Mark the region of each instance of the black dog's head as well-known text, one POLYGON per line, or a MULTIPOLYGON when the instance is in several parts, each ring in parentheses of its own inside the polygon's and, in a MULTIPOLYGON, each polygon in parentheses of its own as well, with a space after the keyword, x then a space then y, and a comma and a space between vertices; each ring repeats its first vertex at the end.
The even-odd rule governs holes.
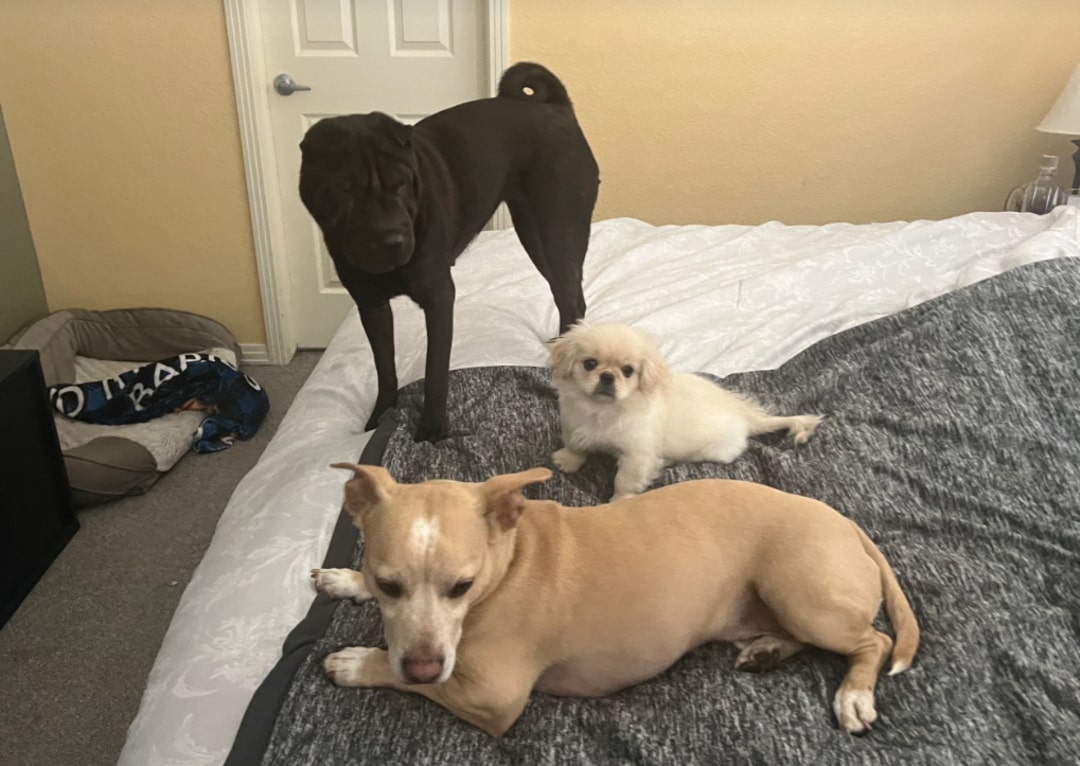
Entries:
POLYGON ((324 118, 311 127, 300 144, 302 155, 299 189, 301 199, 321 229, 329 252, 334 261, 368 273, 384 273, 404 265, 411 258, 414 247, 413 225, 419 193, 419 178, 415 156, 411 147, 411 128, 381 113, 324 118))

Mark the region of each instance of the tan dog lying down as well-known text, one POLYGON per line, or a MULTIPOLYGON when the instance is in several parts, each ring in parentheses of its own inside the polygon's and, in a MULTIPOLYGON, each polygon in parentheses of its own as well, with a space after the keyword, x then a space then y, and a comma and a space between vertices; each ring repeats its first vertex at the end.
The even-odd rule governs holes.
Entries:
POLYGON ((421 694, 492 735, 503 735, 521 715, 532 690, 567 696, 601 696, 656 676, 697 645, 713 640, 733 641, 740 649, 735 668, 765 671, 809 644, 849 656, 849 672, 835 695, 834 710, 840 726, 851 734, 864 732, 875 719, 874 691, 879 671, 892 651, 892 675, 908 668, 917 649, 920 629, 888 563, 870 539, 851 521, 820 502, 753 483, 723 480, 687 481, 599 507, 573 508, 523 498, 522 487, 551 478, 545 467, 496 477, 479 484, 439 481, 398 485, 383 467, 336 464, 355 471, 346 486, 346 508, 365 538, 363 569, 313 569, 317 588, 335 598, 378 598, 389 650, 350 646, 323 659, 324 673, 339 686, 384 687, 421 694), (897 642, 871 627, 884 597, 897 642))

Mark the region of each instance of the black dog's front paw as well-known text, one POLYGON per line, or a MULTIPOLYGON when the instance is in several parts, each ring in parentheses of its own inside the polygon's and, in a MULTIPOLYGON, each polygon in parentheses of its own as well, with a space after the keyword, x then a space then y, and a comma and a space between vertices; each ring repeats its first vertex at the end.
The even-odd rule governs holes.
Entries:
POLYGON ((429 425, 421 422, 414 437, 414 442, 420 442, 425 441, 433 443, 446 439, 449 434, 448 424, 444 423, 433 425, 429 425))

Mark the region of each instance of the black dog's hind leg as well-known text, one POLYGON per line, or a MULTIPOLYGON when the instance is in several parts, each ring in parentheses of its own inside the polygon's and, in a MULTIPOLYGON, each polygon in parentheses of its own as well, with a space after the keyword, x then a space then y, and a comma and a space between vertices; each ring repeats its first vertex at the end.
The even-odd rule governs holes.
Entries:
POLYGON ((418 431, 415 436, 416 441, 436 442, 446 438, 450 432, 447 412, 448 380, 453 330, 453 313, 456 290, 448 274, 446 280, 428 296, 420 297, 417 301, 424 311, 427 339, 424 391, 424 402, 418 431))
POLYGON ((575 237, 571 227, 562 227, 550 226, 546 229, 541 227, 528 201, 521 197, 507 200, 507 205, 518 237, 533 263, 549 285, 560 316, 560 334, 585 315, 586 306, 582 288, 582 266, 588 242, 588 228, 586 227, 584 241, 580 242, 580 231, 575 237))
POLYGON ((392 309, 388 301, 383 302, 358 307, 362 324, 372 349, 377 374, 378 390, 376 402, 371 416, 365 426, 365 430, 375 429, 383 413, 388 409, 395 406, 398 386, 396 372, 392 309))

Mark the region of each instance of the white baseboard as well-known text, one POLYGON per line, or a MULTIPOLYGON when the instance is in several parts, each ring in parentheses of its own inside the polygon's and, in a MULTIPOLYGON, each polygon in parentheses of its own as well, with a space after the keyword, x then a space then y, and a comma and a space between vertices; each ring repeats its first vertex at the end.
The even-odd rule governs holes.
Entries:
POLYGON ((270 364, 270 361, 267 344, 250 344, 240 343, 241 365, 259 365, 270 364))

